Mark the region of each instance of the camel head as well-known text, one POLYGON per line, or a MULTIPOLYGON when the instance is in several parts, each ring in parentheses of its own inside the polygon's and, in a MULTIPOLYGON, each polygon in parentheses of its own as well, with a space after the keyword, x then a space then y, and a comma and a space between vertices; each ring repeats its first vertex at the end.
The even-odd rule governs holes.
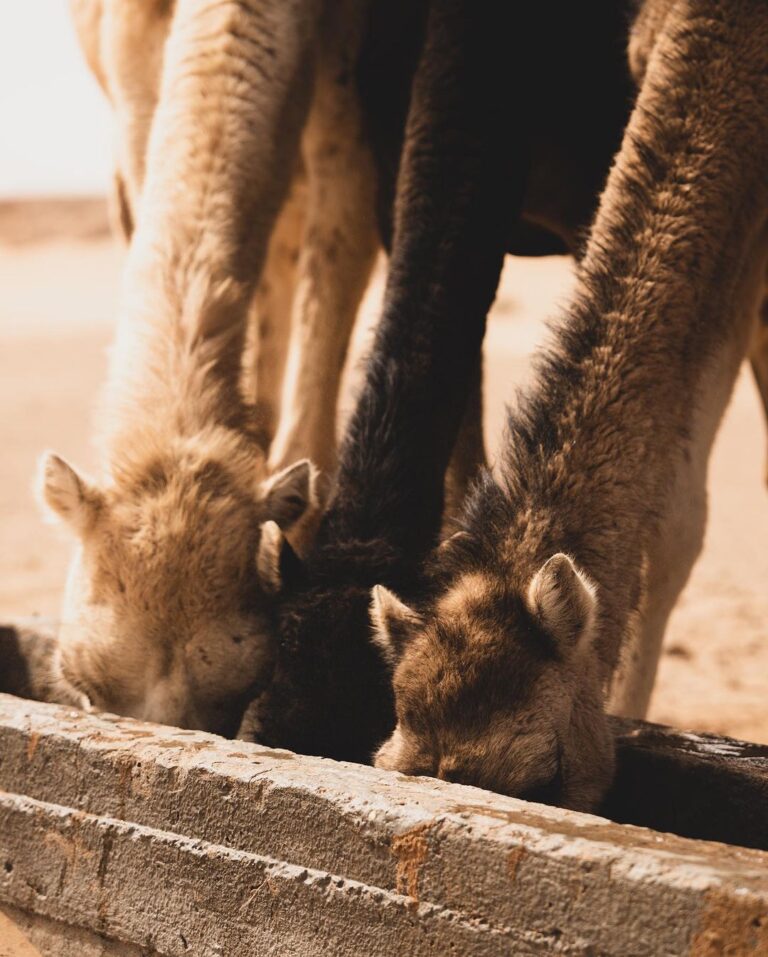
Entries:
MULTIPOLYGON (((277 534, 298 532, 317 510, 315 470, 306 459, 265 480, 262 452, 235 443, 214 457, 193 446, 168 449, 143 466, 115 474, 110 486, 99 487, 55 454, 47 453, 41 461, 40 492, 46 510, 73 533, 77 542, 65 592, 57 660, 61 681, 83 693, 94 707, 148 720, 234 735, 248 701, 260 690, 271 672, 270 599, 275 571, 269 558, 277 534)), ((282 542, 280 564, 284 574, 292 554, 287 540, 282 542)))
POLYGON ((597 610, 596 589, 566 555, 556 553, 519 589, 493 569, 464 571, 423 610, 413 610, 380 585, 374 589, 371 610, 375 642, 394 670, 397 728, 375 755, 376 766, 409 774, 422 774, 480 787, 512 796, 581 809, 592 809, 601 798, 613 771, 613 753, 603 708, 603 694, 592 646, 597 610))

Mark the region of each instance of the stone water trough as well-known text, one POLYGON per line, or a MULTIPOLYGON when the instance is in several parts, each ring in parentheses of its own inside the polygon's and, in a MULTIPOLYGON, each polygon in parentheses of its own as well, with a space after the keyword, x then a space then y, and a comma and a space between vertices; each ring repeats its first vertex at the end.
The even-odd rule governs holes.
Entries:
MULTIPOLYGON (((216 957, 270 955, 377 957, 385 955, 579 955, 729 957, 768 954, 768 749, 714 736, 687 734, 647 724, 617 721, 618 777, 600 817, 505 798, 482 790, 268 749, 236 741, 0 694, 0 957, 82 957, 158 955, 216 957)), ((38 632, 0 628, 0 688, 34 696, 40 692, 27 666, 38 632)))

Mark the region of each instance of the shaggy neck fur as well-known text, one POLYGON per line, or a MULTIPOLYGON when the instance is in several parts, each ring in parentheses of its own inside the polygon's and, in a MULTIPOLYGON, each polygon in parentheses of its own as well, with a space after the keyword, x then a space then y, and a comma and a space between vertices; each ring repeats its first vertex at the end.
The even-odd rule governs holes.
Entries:
POLYGON ((320 4, 313 0, 258 5, 191 0, 175 6, 164 45, 157 103, 146 147, 146 174, 134 209, 136 223, 125 273, 118 330, 104 415, 111 463, 134 458, 133 424, 155 431, 160 436, 204 432, 214 425, 237 429, 245 426, 248 417, 238 392, 247 310, 264 261, 274 220, 287 191, 310 96, 314 37, 320 4), (253 48, 270 51, 259 59, 253 57, 253 48))
POLYGON ((667 491, 681 443, 687 443, 696 407, 707 404, 702 382, 714 363, 728 363, 722 354, 743 353, 750 325, 745 293, 757 270, 756 242, 765 218, 764 125, 768 49, 765 17, 758 23, 738 6, 701 2, 695 15, 673 9, 652 55, 641 94, 605 192, 581 269, 576 300, 549 353, 540 358, 536 385, 509 422, 502 489, 488 480, 475 494, 465 516, 465 528, 478 543, 486 564, 521 587, 555 550, 573 554, 600 587, 600 622, 596 648, 608 675, 614 669, 629 616, 640 600, 644 557, 667 491))
POLYGON ((204 278, 191 281, 186 295, 176 294, 172 275, 160 284, 161 294, 145 304, 134 299, 152 285, 135 281, 130 262, 126 277, 127 301, 119 325, 102 415, 110 468, 115 475, 135 478, 138 470, 175 446, 197 446, 201 457, 227 458, 244 442, 252 446, 258 435, 252 411, 241 396, 241 361, 244 327, 241 299, 232 283, 224 283, 211 291, 204 278))

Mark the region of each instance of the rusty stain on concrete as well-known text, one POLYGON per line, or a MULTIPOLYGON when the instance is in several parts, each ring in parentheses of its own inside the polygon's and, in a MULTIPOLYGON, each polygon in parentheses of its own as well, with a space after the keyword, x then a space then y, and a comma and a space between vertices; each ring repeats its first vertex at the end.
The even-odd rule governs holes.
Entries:
POLYGON ((26 753, 28 761, 32 761, 35 754, 41 737, 39 732, 30 732, 28 738, 26 746, 26 753))
POLYGON ((418 882, 420 870, 427 858, 429 848, 427 835, 434 822, 426 822, 393 837, 391 844, 391 850, 397 861, 396 870, 396 888, 398 893, 410 896, 414 901, 418 901, 418 882))
POLYGON ((118 763, 118 791, 122 796, 129 790, 131 781, 132 770, 135 762, 130 758, 126 759, 121 756, 118 763))
POLYGON ((507 861, 507 870, 509 876, 512 881, 516 880, 518 868, 526 853, 525 848, 521 846, 514 849, 509 853, 507 861))
POLYGON ((268 750, 252 748, 248 753, 239 755, 251 759, 255 756, 258 757, 266 757, 273 760, 293 761, 297 756, 291 751, 276 749, 270 749, 268 750))
POLYGON ((179 927, 187 953, 206 953, 214 939, 223 953, 267 953, 276 940, 290 940, 291 952, 307 957, 318 953, 318 927, 334 935, 334 957, 355 957, 372 952, 368 936, 376 926, 376 954, 461 954, 488 957, 511 953, 590 953, 616 957, 663 954, 691 957, 768 957, 768 853, 693 841, 427 779, 403 778, 373 769, 299 756, 282 759, 271 752, 200 735, 84 712, 76 722, 55 706, 0 699, 0 901, 24 909, 9 916, 47 957, 138 957, 157 941, 163 953, 180 953, 179 927), (40 736, 41 759, 32 778, 26 753, 31 733, 40 736), (175 741, 197 742, 196 735, 209 746, 178 751, 175 741), (57 935, 75 942, 63 951, 57 935))
POLYGON ((707 895, 701 918, 701 926, 692 941, 689 957, 768 957, 768 910, 764 901, 747 898, 734 903, 733 896, 711 891, 707 895))

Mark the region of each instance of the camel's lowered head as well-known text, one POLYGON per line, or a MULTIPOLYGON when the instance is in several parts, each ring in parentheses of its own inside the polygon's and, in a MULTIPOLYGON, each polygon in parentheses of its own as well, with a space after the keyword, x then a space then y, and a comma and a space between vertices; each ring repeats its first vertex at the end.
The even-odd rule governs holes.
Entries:
POLYGON ((375 756, 376 766, 409 774, 425 774, 518 797, 580 809, 592 809, 603 795, 613 772, 613 749, 603 709, 603 694, 592 646, 597 611, 595 588, 567 556, 557 553, 519 589, 495 572, 473 570, 462 573, 423 611, 414 611, 381 586, 373 590, 372 615, 375 642, 394 669, 397 727, 375 756))
POLYGON ((143 719, 234 735, 249 699, 262 688, 271 671, 270 606, 275 574, 284 573, 292 553, 284 541, 280 553, 281 569, 273 568, 274 544, 281 531, 298 532, 317 509, 315 469, 304 459, 267 480, 263 479, 263 455, 240 444, 213 458, 193 446, 172 448, 140 468, 117 473, 108 487, 98 487, 57 456, 48 452, 41 461, 40 493, 48 513, 66 524, 78 539, 65 593, 57 661, 61 680, 81 691, 95 707, 143 719))

